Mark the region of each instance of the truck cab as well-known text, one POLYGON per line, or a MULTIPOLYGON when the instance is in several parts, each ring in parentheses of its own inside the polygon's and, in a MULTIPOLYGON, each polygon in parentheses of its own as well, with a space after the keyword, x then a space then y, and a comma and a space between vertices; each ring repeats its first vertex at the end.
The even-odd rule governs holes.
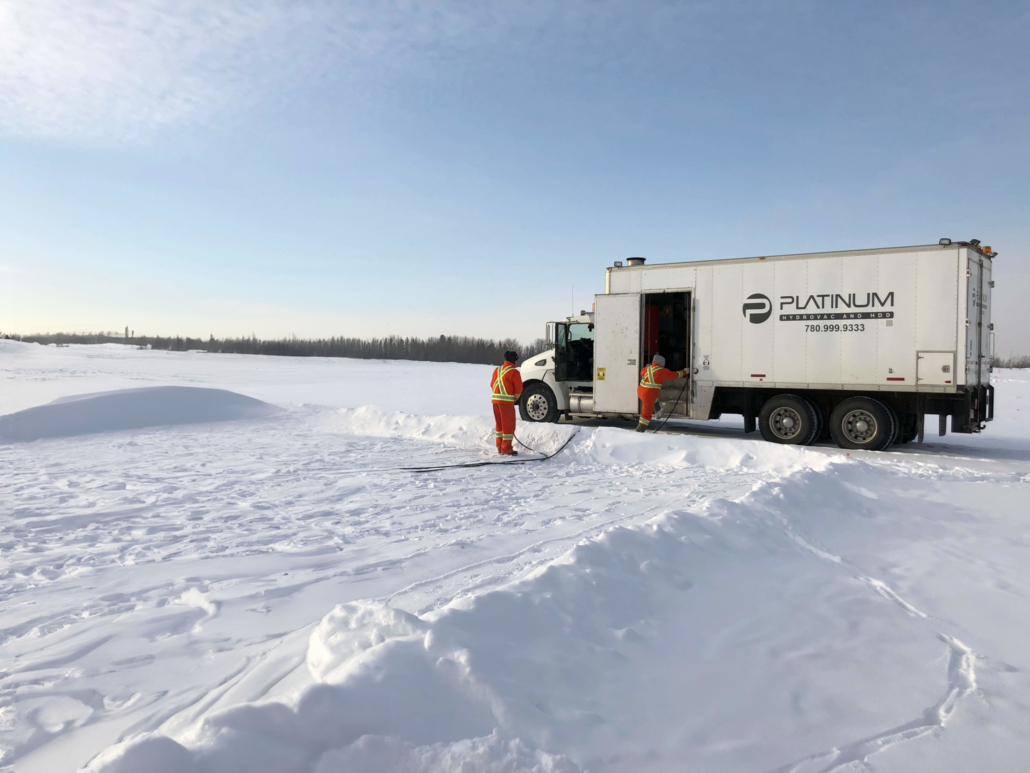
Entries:
POLYGON ((523 381, 523 397, 520 403, 520 413, 524 421, 556 421, 562 414, 579 413, 585 397, 593 396, 594 313, 581 310, 580 314, 547 324, 547 340, 552 348, 530 357, 525 357, 520 368, 523 381), (576 410, 572 410, 574 402, 576 410))

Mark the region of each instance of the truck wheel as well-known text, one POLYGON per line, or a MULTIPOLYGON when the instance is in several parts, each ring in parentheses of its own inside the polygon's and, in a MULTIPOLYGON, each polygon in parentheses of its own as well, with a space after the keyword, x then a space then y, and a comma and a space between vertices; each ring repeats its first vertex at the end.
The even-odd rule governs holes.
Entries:
POLYGON ((909 444, 915 439, 918 433, 918 419, 916 415, 912 413, 905 413, 899 419, 899 437, 894 441, 898 444, 909 444))
POLYGON ((546 384, 538 383, 531 385, 525 389, 519 403, 520 415, 523 421, 532 422, 546 422, 553 423, 557 421, 558 415, 556 402, 553 392, 546 384))
POLYGON ((796 395, 782 394, 770 398, 763 406, 759 416, 759 426, 761 434, 766 441, 780 444, 807 445, 816 439, 819 428, 819 419, 815 408, 805 399, 796 395))
POLYGON ((847 449, 884 450, 896 436, 898 424, 891 410, 879 400, 867 397, 852 397, 843 401, 833 410, 830 420, 830 430, 832 438, 839 447, 847 449))
POLYGON ((809 441, 806 445, 811 445, 819 441, 824 436, 825 423, 822 412, 818 405, 808 398, 802 397, 812 410, 812 414, 815 418, 815 429, 809 441))
POLYGON ((897 442, 901 433, 901 424, 896 412, 891 406, 885 405, 889 413, 892 424, 892 431, 890 437, 881 450, 887 450, 897 442))

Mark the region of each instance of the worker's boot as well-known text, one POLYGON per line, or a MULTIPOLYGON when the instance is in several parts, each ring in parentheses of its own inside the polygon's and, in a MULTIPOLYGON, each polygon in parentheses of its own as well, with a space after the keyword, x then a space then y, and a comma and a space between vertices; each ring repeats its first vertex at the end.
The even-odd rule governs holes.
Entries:
POLYGON ((646 431, 646 426, 642 424, 638 424, 635 430, 637 432, 641 432, 641 433, 646 431))

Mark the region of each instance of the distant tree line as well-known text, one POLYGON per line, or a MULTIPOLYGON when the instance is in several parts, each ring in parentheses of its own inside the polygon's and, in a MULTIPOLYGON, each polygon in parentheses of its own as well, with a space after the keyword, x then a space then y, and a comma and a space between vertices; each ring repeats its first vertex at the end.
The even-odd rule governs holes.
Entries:
POLYGON ((340 357, 345 358, 498 364, 507 350, 515 350, 522 356, 530 356, 548 348, 544 339, 537 339, 524 347, 512 337, 498 341, 465 336, 444 336, 425 338, 393 336, 368 339, 337 337, 317 339, 286 338, 269 340, 250 337, 216 339, 212 334, 208 339, 181 337, 127 336, 109 332, 88 334, 5 335, 1 337, 32 343, 61 345, 74 344, 101 344, 112 343, 161 350, 310 357, 340 357))
MULTIPOLYGON (((237 338, 217 339, 212 335, 208 339, 181 337, 124 336, 113 333, 21 335, 0 333, 0 337, 32 343, 64 345, 71 344, 125 344, 160 350, 312 357, 338 357, 347 358, 497 364, 507 350, 514 349, 524 358, 548 349, 545 339, 539 338, 524 346, 512 337, 498 341, 465 336, 444 336, 425 338, 393 336, 369 339, 342 337, 315 339, 302 339, 295 336, 279 339, 260 339, 255 336, 237 338)), ((995 358, 993 366, 1001 368, 1030 368, 1030 355, 995 358)))
POLYGON ((1030 355, 1020 355, 1006 358, 995 358, 994 363, 995 367, 1004 368, 1030 368, 1030 355))

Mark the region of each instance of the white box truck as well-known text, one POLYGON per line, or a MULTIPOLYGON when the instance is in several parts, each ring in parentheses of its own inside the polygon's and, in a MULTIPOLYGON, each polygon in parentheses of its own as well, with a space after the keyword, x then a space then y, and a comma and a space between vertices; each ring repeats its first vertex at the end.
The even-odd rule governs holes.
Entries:
POLYGON ((976 240, 956 242, 944 238, 934 245, 646 265, 645 258, 632 258, 606 269, 605 293, 595 297, 594 310, 547 324, 549 351, 523 359, 521 415, 525 421, 556 421, 563 417, 636 417, 640 369, 655 354, 663 354, 670 370, 689 369, 689 377, 664 384, 659 401, 663 416, 700 420, 718 419, 724 414, 741 414, 746 433, 759 429, 766 441, 803 445, 830 438, 843 448, 876 450, 922 438, 925 415, 938 415, 941 435, 950 415, 952 432, 979 433, 993 418, 991 292, 993 251, 976 240))

